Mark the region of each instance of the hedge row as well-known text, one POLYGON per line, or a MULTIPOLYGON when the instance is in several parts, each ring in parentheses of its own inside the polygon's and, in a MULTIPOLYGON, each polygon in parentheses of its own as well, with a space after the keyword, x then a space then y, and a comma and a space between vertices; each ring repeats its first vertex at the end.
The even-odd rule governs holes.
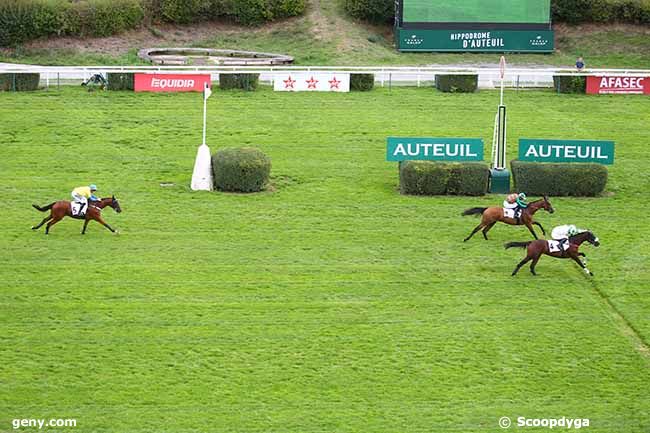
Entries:
POLYGON ((255 192, 260 191, 265 188, 268 182, 271 168, 271 161, 264 153, 255 148, 230 148, 217 151, 212 157, 212 164, 214 183, 215 188, 222 191, 237 192, 255 192))
POLYGON ((374 87, 374 83, 375 79, 374 74, 350 74, 350 91, 371 91, 374 87))
POLYGON ((524 191, 528 194, 533 195, 568 196, 597 196, 603 192, 607 183, 608 171, 604 165, 596 164, 543 163, 525 162, 514 160, 511 165, 515 191, 524 191))
POLYGON ((7 73, 5 74, 0 74, 0 91, 28 91, 37 90, 40 79, 40 73, 7 73))
POLYGON ((107 75, 107 82, 108 80, 107 89, 110 90, 134 90, 134 73, 110 73, 110 71, 107 75))
POLYGON ((476 196, 485 194, 488 190, 489 172, 488 165, 483 163, 442 163, 427 161, 406 161, 401 163, 399 168, 400 180, 400 190, 402 194, 425 195, 463 195, 476 196))
POLYGON ((106 36, 137 27, 143 21, 144 11, 139 0, 92 0, 73 2, 66 0, 0 0, 0 46, 9 46, 40 37, 56 35, 106 36))
POLYGON ((552 15, 554 20, 569 23, 600 22, 604 23, 619 22, 638 24, 646 24, 650 23, 650 0, 552 0, 552 15))
POLYGON ((435 75, 435 85, 437 89, 443 92, 458 93, 470 93, 478 91, 478 75, 435 75))
MULTIPOLYGON (((650 23, 650 0, 552 0, 551 5, 552 16, 554 21, 572 23, 597 22, 618 22, 644 24, 650 23)), ((394 0, 343 0, 344 7, 348 14, 355 18, 376 23, 390 23, 394 18, 394 0)))
POLYGON ((0 46, 11 46, 36 38, 55 35, 106 36, 137 27, 145 21, 162 21, 174 23, 188 23, 224 17, 245 25, 255 25, 278 19, 302 14, 305 9, 305 0, 80 0, 76 1, 64 0, 0 0, 0 46))
POLYGON ((219 87, 224 90, 237 89, 242 89, 248 91, 253 91, 257 89, 259 81, 259 74, 219 74, 219 87))
POLYGON ((586 93, 586 76, 574 76, 568 75, 566 76, 553 76, 554 86, 558 93, 586 93))

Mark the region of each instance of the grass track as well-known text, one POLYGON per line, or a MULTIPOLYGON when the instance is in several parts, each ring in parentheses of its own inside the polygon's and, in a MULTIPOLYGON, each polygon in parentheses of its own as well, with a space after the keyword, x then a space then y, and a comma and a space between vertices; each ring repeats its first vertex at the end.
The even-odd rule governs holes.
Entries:
POLYGON ((510 156, 514 158, 516 137, 614 139, 618 145, 606 197, 597 199, 553 198, 556 214, 539 216, 544 227, 570 222, 593 229, 604 242, 600 249, 584 248, 596 277, 590 281, 571 263, 542 258, 535 279, 524 268, 517 278, 508 277, 523 252, 501 249, 504 241, 529 239, 525 229, 496 226, 489 241, 460 242, 477 221, 458 216, 465 207, 500 203, 501 197, 404 197, 396 193, 397 167, 384 161, 386 135, 490 137, 498 94, 446 95, 426 89, 377 90, 363 95, 216 92, 209 102, 209 140, 210 147, 256 145, 272 157, 275 192, 252 195, 193 193, 188 187, 195 152, 200 140, 201 106, 200 95, 90 94, 74 87, 59 91, 0 95, 0 142, 2 146, 0 197, 4 205, 0 225, 1 268, 0 317, 0 431, 10 431, 12 418, 77 418, 77 432, 388 432, 405 431, 494 432, 500 416, 591 418, 590 432, 649 431, 650 257, 645 240, 650 232, 644 221, 650 179, 647 153, 650 106, 644 97, 559 96, 551 92, 508 92, 510 156), (28 205, 67 197, 73 185, 95 181, 103 194, 116 193, 125 212, 106 212, 106 220, 123 232, 117 237, 93 223, 83 238, 77 221, 63 221, 47 237, 28 228, 42 217, 28 205), (175 182, 173 188, 160 188, 160 182, 175 182))

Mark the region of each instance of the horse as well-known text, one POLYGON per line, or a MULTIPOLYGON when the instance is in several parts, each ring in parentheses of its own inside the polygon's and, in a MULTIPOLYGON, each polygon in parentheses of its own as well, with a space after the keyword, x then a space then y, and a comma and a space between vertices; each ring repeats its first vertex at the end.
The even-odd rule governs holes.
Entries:
POLYGON ((524 242, 510 242, 503 245, 505 249, 516 247, 527 248, 527 255, 516 267, 512 273, 512 276, 515 276, 521 267, 529 261, 532 261, 530 268, 532 274, 536 276, 535 267, 541 256, 543 254, 558 258, 570 258, 580 265, 586 274, 591 276, 595 275, 585 265, 579 256, 586 257, 586 255, 578 251, 581 244, 586 241, 598 248, 600 244, 599 239, 590 231, 585 231, 568 238, 570 245, 567 251, 554 252, 550 252, 547 240, 539 240, 524 242))
POLYGON ((77 219, 85 219, 81 235, 85 234, 88 223, 92 220, 97 221, 112 232, 117 233, 113 228, 104 221, 101 215, 101 211, 104 207, 109 206, 113 208, 118 214, 122 211, 118 201, 114 195, 109 198, 103 198, 98 201, 89 202, 85 216, 73 216, 71 210, 71 202, 64 200, 55 202, 43 207, 33 204, 34 208, 42 212, 50 210, 50 214, 37 225, 32 227, 32 230, 38 230, 43 224, 47 223, 45 234, 49 234, 50 227, 55 224, 67 216, 77 219))
POLYGON ((552 214, 554 210, 547 196, 544 196, 543 199, 531 202, 528 207, 523 209, 519 219, 513 218, 508 218, 504 216, 503 208, 499 207, 476 207, 465 210, 461 215, 464 216, 482 214, 480 225, 476 226, 469 236, 464 239, 464 242, 468 241, 472 236, 482 228, 482 232, 485 240, 488 240, 487 233, 497 222, 502 222, 511 225, 525 225, 533 235, 535 239, 539 239, 532 227, 533 224, 539 226, 545 236, 546 233, 542 225, 534 220, 533 216, 539 209, 543 209, 552 214))

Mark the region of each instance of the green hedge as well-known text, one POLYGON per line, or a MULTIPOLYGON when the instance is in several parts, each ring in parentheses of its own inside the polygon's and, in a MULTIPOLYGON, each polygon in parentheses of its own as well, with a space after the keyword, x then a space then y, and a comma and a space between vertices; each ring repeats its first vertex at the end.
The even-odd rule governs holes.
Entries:
POLYGON ((476 196, 485 194, 488 190, 489 174, 489 168, 487 164, 481 163, 443 163, 427 161, 406 161, 401 163, 399 168, 400 178, 400 190, 402 194, 425 195, 465 195, 476 196))
POLYGON ((344 10, 351 16, 355 18, 375 23, 387 23, 392 22, 394 15, 394 0, 343 0, 344 10))
POLYGON ((224 90, 237 89, 242 89, 248 91, 253 91, 257 89, 259 82, 259 74, 219 74, 219 87, 224 90))
POLYGON ((110 73, 110 71, 107 75, 107 79, 108 83, 107 88, 109 90, 134 90, 134 73, 110 73))
POLYGON ((569 196, 597 196, 603 192, 607 183, 608 173, 607 167, 599 164, 583 163, 547 163, 525 162, 514 160, 511 165, 515 191, 524 191, 530 195, 569 196))
POLYGON ((144 11, 140 0, 86 0, 72 2, 68 0, 0 0, 0 46, 9 46, 19 44, 28 40, 48 36, 74 35, 87 36, 105 36, 134 28, 140 25, 144 17, 144 11))
POLYGON ((554 21, 559 21, 576 24, 576 23, 595 22, 605 23, 618 22, 640 24, 646 24, 650 23, 650 1, 646 0, 552 0, 552 13, 554 21))
POLYGON ((215 189, 233 192, 255 192, 263 190, 268 183, 271 167, 271 161, 266 155, 256 148, 231 148, 218 151, 212 157, 212 165, 215 189))
POLYGON ((586 93, 586 76, 570 76, 553 76, 554 86, 558 93, 586 93))
POLYGON ((7 73, 5 74, 0 74, 0 91, 30 91, 37 90, 40 79, 40 73, 7 73))
POLYGON ((369 91, 373 89, 375 80, 374 74, 360 74, 354 73, 350 75, 350 91, 369 91))
POLYGON ((190 23, 210 19, 227 18, 235 22, 247 25, 257 25, 265 22, 303 14, 306 0, 74 0, 0 0, 0 46, 13 46, 29 40, 42 37, 67 35, 84 36, 106 36, 137 27, 144 22, 164 21, 174 23, 190 23))
POLYGON ((478 75, 436 75, 435 80, 435 85, 437 89, 443 92, 460 93, 469 93, 476 92, 478 88, 478 75))

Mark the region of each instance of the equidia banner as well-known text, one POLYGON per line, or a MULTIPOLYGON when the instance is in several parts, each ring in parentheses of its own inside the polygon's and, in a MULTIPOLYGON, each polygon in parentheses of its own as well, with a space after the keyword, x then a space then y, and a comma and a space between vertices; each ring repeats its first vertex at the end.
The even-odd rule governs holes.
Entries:
POLYGON ((295 73, 288 72, 284 73, 279 73, 274 76, 274 91, 315 91, 338 92, 349 92, 350 86, 350 74, 346 73, 332 73, 326 72, 304 73, 295 73))
POLYGON ((135 74, 134 81, 134 91, 139 92, 203 92, 206 83, 211 87, 211 76, 208 74, 142 74, 135 74))
POLYGON ((588 76, 586 91, 590 94, 650 94, 650 77, 616 76, 588 76))

